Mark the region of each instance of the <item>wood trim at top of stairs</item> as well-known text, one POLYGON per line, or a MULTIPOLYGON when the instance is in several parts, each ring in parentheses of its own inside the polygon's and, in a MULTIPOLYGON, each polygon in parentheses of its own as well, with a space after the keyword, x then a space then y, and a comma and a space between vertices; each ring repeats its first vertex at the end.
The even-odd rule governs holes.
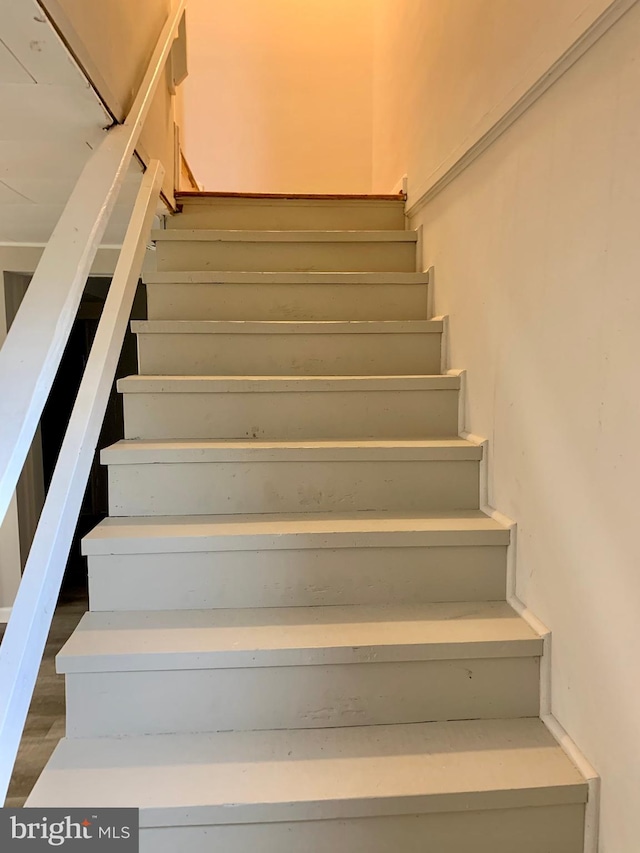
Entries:
POLYGON ((190 199, 216 198, 221 199, 266 199, 289 200, 352 200, 375 201, 405 201, 407 196, 403 193, 389 194, 316 194, 282 193, 248 193, 201 191, 182 191, 175 194, 177 200, 190 199))

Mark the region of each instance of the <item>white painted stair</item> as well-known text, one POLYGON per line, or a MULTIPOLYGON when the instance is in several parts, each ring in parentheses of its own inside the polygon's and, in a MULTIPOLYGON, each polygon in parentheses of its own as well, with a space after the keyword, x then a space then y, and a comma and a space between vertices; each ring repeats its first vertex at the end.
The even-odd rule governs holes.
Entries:
POLYGON ((537 712, 541 639, 504 603, 498 602, 261 608, 186 611, 182 610, 87 614, 59 657, 58 667, 67 677, 67 734, 76 737, 114 736, 242 729, 292 729, 323 726, 369 725, 477 718, 534 716, 537 712))
POLYGON ((440 341, 442 330, 442 321, 324 321, 320 322, 226 321, 138 321, 131 324, 137 335, 140 369, 143 374, 214 375, 416 375, 439 373, 441 366, 440 341))
POLYGON ((147 439, 246 438, 267 439, 436 438, 454 435, 457 430, 460 377, 437 375, 415 376, 224 376, 157 376, 130 376, 118 382, 118 390, 123 394, 127 439, 147 439))
POLYGON ((141 806, 142 850, 157 853, 257 853, 307 853, 361 853, 421 853, 432 849, 441 853, 576 853, 580 852, 586 785, 540 721, 529 719, 497 720, 401 725, 88 739, 71 738, 61 741, 29 804, 141 806))
POLYGON ((432 439, 428 440, 292 441, 122 441, 101 452, 102 462, 109 466, 109 509, 112 516, 288 512, 305 511, 445 510, 478 509, 481 448, 463 439, 432 439))
POLYGON ((303 321, 424 320, 427 316, 427 295, 428 275, 423 273, 275 272, 184 271, 148 273, 146 277, 149 317, 154 320, 198 320, 303 321))
POLYGON ((387 197, 265 197, 186 194, 181 213, 156 234, 158 271, 148 276, 149 320, 137 323, 141 375, 122 380, 126 439, 101 452, 109 471, 110 516, 83 540, 88 560, 91 608, 57 658, 67 686, 67 732, 29 798, 28 806, 135 806, 141 809, 142 853, 308 853, 424 853, 582 853, 587 784, 538 717, 541 639, 505 601, 509 531, 478 509, 482 447, 457 436, 460 375, 441 375, 442 322, 427 317, 427 276, 416 272, 416 233, 405 231, 402 199, 387 197))
POLYGON ((477 510, 445 513, 317 513, 108 518, 83 540, 83 549, 88 558, 90 594, 92 611, 304 606, 501 600, 504 596, 508 531, 477 510))
POLYGON ((214 230, 168 229, 152 232, 157 246, 157 264, 163 271, 208 270, 246 271, 276 271, 415 272, 417 236, 413 231, 320 231, 214 230))

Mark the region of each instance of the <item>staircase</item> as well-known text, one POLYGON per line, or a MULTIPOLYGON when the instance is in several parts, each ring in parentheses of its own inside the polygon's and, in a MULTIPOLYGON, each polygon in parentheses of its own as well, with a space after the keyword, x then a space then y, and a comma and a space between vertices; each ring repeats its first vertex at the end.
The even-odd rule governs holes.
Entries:
POLYGON ((548 853, 582 853, 587 784, 538 718, 541 639, 504 599, 509 532, 479 510, 480 447, 457 436, 460 376, 441 374, 442 322, 427 316, 427 276, 416 272, 416 234, 405 229, 403 202, 393 197, 221 197, 185 194, 182 212, 155 234, 158 272, 148 276, 149 321, 133 323, 139 344, 140 375, 120 380, 127 439, 101 452, 109 473, 111 515, 83 541, 89 565, 91 609, 57 658, 67 689, 67 737, 61 742, 30 797, 28 806, 140 806, 144 853, 548 853))

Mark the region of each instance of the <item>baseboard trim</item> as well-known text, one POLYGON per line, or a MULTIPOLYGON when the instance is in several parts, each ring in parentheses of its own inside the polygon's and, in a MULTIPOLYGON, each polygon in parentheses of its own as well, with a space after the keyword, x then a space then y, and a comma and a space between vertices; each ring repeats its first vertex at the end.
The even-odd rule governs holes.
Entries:
POLYGON ((407 217, 413 217, 488 148, 558 80, 624 15, 636 4, 639 0, 613 0, 609 7, 585 29, 554 62, 548 56, 542 64, 543 70, 536 78, 506 109, 500 104, 488 113, 470 140, 443 162, 431 175, 422 187, 409 194, 406 213, 407 217))
MULTIPOLYGON (((435 311, 435 271, 433 265, 426 270, 423 271, 428 274, 427 289, 427 319, 433 318, 435 311)), ((417 269, 423 269, 423 266, 421 262, 421 258, 419 257, 420 264, 417 269)), ((448 351, 445 356, 448 358, 448 351)), ((422 252, 422 246, 420 248, 422 252)))
POLYGON ((542 721, 570 759, 577 767, 586 779, 588 787, 588 799, 585 810, 585 833, 583 853, 598 853, 601 780, 599 775, 561 725, 552 714, 541 715, 542 721))
MULTIPOLYGON (((442 323, 440 374, 449 374, 448 356, 449 352, 449 318, 447 314, 435 317, 429 318, 442 323)), ((454 371, 455 374, 458 374, 462 371, 454 371)))
POLYGON ((12 611, 12 607, 0 607, 0 624, 4 624, 8 623, 12 611))
MULTIPOLYGON (((600 778, 597 772, 565 730, 552 712, 551 671, 551 652, 552 632, 526 605, 516 594, 516 573, 517 523, 491 506, 488 501, 488 440, 472 433, 460 430, 461 437, 483 448, 480 477, 480 509, 489 516, 504 526, 508 527, 511 533, 507 559, 507 601, 543 640, 543 652, 540 671, 540 718, 564 752, 585 778, 588 788, 588 799, 585 811, 585 832, 583 853, 598 853, 599 818, 600 810, 600 778)), ((448 374, 456 373, 449 369, 448 374)))

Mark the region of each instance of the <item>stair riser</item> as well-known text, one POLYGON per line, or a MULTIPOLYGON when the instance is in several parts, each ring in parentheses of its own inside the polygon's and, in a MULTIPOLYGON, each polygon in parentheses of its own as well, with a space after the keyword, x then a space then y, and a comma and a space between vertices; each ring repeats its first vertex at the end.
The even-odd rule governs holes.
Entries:
POLYGON ((427 318, 427 287, 423 285, 386 284, 382 285, 315 284, 212 284, 177 283, 173 284, 151 284, 147 286, 149 319, 190 320, 197 318, 204 320, 309 321, 423 320, 427 318))
POLYGON ((279 666, 226 669, 173 670, 71 674, 66 676, 67 737, 92 737, 237 730, 309 728, 535 716, 539 709, 539 661, 532 657, 446 660, 318 666, 279 666))
POLYGON ((201 201, 183 201, 181 215, 167 218, 167 229, 268 230, 400 230, 405 229, 404 204, 396 202, 377 202, 370 204, 364 202, 342 201, 331 202, 326 200, 320 202, 283 200, 239 200, 217 202, 213 200, 201 201))
POLYGON ((178 850, 200 853, 281 853, 416 853, 507 853, 583 853, 584 805, 559 805, 541 807, 476 811, 455 811, 426 814, 412 814, 350 819, 142 829, 140 853, 174 853, 178 850))
POLYGON ((457 390, 435 391, 414 391, 278 393, 124 393, 125 437, 131 439, 194 439, 255 438, 269 440, 396 438, 435 438, 456 435, 458 427, 458 394, 457 390))
POLYGON ((374 547, 279 550, 210 551, 187 553, 161 553, 91 556, 88 561, 90 604, 93 611, 195 609, 444 602, 449 601, 491 601, 503 599, 505 594, 506 546, 451 547, 378 548, 374 547))
POLYGON ((190 515, 217 514, 388 510, 392 511, 470 509, 479 509, 479 462, 472 460, 448 461, 364 461, 320 460, 316 462, 305 461, 245 462, 198 462, 113 465, 109 466, 109 510, 111 515, 120 516, 190 515))
POLYGON ((156 258, 158 271, 193 271, 197 270, 236 271, 326 271, 349 272, 416 272, 416 243, 406 241, 308 242, 269 242, 185 240, 160 240, 157 244, 156 258))
POLYGON ((441 372, 441 333, 371 334, 256 334, 138 333, 139 370, 142 375, 229 375, 233 376, 286 375, 402 375, 437 374, 441 372))

